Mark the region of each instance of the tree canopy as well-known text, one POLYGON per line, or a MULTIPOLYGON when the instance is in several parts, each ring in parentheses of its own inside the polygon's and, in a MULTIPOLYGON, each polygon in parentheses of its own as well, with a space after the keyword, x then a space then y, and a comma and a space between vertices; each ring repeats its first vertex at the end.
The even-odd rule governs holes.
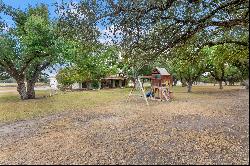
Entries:
POLYGON ((7 15, 11 16, 16 26, 10 27, 8 31, 1 30, 0 35, 0 46, 1 44, 0 62, 1 68, 17 81, 18 87, 17 89, 22 99, 35 98, 34 86, 39 76, 43 70, 49 67, 58 62, 60 56, 58 50, 59 44, 58 46, 59 38, 56 32, 56 25, 53 21, 49 19, 49 14, 47 6, 43 4, 39 5, 35 7, 28 7, 27 11, 22 11, 3 4, 1 7, 1 12, 3 12, 7 15), (24 81, 27 81, 27 89, 24 82, 24 81))
MULTIPOLYGON (((193 36, 197 34, 206 34, 207 36, 206 40, 222 31, 229 31, 233 28, 243 29, 248 28, 249 18, 249 13, 248 0, 228 0, 206 1, 192 1, 186 0, 182 1, 174 0, 146 1, 142 0, 138 1, 134 1, 130 0, 126 1, 116 1, 108 0, 107 3, 110 8, 106 8, 106 13, 113 13, 110 17, 110 24, 114 25, 116 30, 122 32, 123 40, 122 42, 125 48, 125 44, 127 49, 138 47, 150 53, 159 54, 165 52, 177 45, 184 43, 193 36)), ((248 41, 244 40, 244 45, 248 45, 248 41)), ((219 42, 227 42, 222 40, 219 42)), ((231 40, 236 42, 239 40, 231 40)), ((148 56, 149 59, 153 57, 148 56)))

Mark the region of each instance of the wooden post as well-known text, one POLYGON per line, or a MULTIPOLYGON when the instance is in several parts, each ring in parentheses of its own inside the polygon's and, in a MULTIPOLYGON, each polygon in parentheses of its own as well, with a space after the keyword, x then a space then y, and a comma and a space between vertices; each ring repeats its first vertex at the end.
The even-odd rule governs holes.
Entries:
POLYGON ((122 80, 119 80, 119 86, 121 89, 122 85, 122 80))
POLYGON ((112 88, 115 88, 115 80, 112 80, 112 88))

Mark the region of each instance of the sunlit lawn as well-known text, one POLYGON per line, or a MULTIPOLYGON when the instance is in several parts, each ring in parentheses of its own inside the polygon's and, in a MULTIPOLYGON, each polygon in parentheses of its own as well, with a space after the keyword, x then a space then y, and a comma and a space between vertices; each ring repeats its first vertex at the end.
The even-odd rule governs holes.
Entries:
MULTIPOLYGON (((51 97, 44 97, 49 95, 49 91, 37 91, 37 99, 31 100, 21 101, 17 93, 15 92, 4 92, 0 93, 0 123, 12 122, 19 120, 23 120, 55 113, 60 112, 67 111, 71 111, 82 110, 95 107, 96 106, 108 105, 112 103, 112 102, 123 101, 127 98, 130 88, 124 89, 112 89, 96 91, 88 91, 68 92, 64 93, 60 91, 58 94, 51 97)), ((186 93, 186 87, 177 86, 173 88, 174 93, 174 97, 173 101, 189 98, 211 98, 212 96, 208 94, 214 93, 220 91, 217 86, 197 86, 193 87, 193 93, 186 93)), ((229 87, 224 87, 223 92, 234 89, 239 89, 238 85, 229 87)))
POLYGON ((44 97, 49 95, 49 91, 37 91, 37 99, 31 100, 21 101, 16 93, 10 93, 0 94, 0 122, 6 122, 18 120, 22 120, 35 117, 58 112, 63 111, 67 111, 78 110, 96 106, 99 105, 107 104, 111 102, 116 100, 121 99, 127 94, 126 92, 127 90, 118 89, 114 90, 89 91, 73 92, 69 92, 63 93, 59 92, 58 94, 51 97, 44 97))

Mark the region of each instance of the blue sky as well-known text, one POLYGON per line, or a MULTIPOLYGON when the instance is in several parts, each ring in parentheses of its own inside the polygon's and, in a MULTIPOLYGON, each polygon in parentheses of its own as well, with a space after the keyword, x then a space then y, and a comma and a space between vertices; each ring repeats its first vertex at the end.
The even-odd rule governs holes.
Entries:
MULTIPOLYGON (((3 3, 11 6, 15 8, 19 8, 23 10, 25 10, 29 4, 30 5, 35 6, 37 4, 42 3, 47 4, 50 12, 50 16, 53 17, 57 16, 56 15, 54 11, 55 11, 55 7, 52 5, 57 2, 59 3, 62 1, 60 0, 2 0, 3 3)), ((10 18, 0 14, 0 15, 7 23, 12 24, 12 22, 10 18)), ((64 0, 64 2, 68 2, 70 0, 64 0)), ((76 1, 78 0, 74 0, 76 1)), ((0 1, 1 3, 1 0, 0 1)))
MULTIPOLYGON (((48 5, 50 10, 51 14, 53 14, 55 7, 54 9, 53 4, 57 2, 59 3, 62 1, 60 0, 2 0, 4 3, 12 6, 16 8, 19 8, 24 9, 29 5, 35 6, 36 4, 43 3, 48 5)), ((68 2, 70 0, 63 0, 64 2, 68 2)), ((78 1, 76 0, 75 0, 76 2, 78 1)), ((1 0, 0 1, 1 3, 1 0)))
MULTIPOLYGON (((70 0, 0 0, 0 4, 2 1, 3 3, 11 6, 15 8, 19 8, 23 10, 25 10, 28 6, 29 5, 34 6, 38 4, 43 3, 48 5, 49 13, 50 13, 50 17, 52 18, 56 17, 55 8, 55 3, 59 3, 59 4, 63 1, 65 3, 70 2, 70 0)), ((9 16, 4 15, 0 13, 0 17, 2 17, 9 25, 9 26, 13 25, 13 22, 9 16)), ((106 29, 105 28, 99 24, 98 27, 102 30, 106 29)), ((73 0, 73 2, 78 2, 81 0, 73 0)))
MULTIPOLYGON (((58 0, 2 0, 4 3, 12 6, 16 8, 20 8, 19 7, 23 9, 25 9, 28 5, 28 4, 32 5, 36 5, 38 3, 44 3, 50 5, 53 3, 57 2, 61 2, 58 0)), ((66 1, 68 0, 64 0, 66 1)))

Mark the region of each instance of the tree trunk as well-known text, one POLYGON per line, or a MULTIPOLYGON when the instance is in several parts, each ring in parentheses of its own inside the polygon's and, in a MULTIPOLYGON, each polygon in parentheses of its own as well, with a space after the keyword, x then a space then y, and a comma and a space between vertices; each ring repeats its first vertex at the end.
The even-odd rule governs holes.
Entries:
POLYGON ((223 89, 222 82, 222 80, 220 80, 219 83, 219 89, 223 89))
POLYGON ((136 79, 133 78, 131 79, 133 83, 133 88, 136 88, 136 79))
POLYGON ((185 81, 181 80, 182 86, 183 87, 187 86, 187 83, 185 81))
POLYGON ((21 99, 24 100, 28 99, 26 88, 24 81, 17 82, 18 86, 17 85, 17 90, 20 95, 21 99))
POLYGON ((187 86, 186 82, 182 79, 184 78, 181 78, 180 81, 182 85, 182 87, 183 87, 187 86))
POLYGON ((35 81, 33 80, 29 81, 27 81, 27 95, 28 99, 35 99, 35 90, 34 89, 35 85, 35 81))
POLYGON ((188 91, 189 94, 192 90, 192 86, 193 82, 191 81, 189 82, 188 83, 188 87, 187 85, 188 91))

